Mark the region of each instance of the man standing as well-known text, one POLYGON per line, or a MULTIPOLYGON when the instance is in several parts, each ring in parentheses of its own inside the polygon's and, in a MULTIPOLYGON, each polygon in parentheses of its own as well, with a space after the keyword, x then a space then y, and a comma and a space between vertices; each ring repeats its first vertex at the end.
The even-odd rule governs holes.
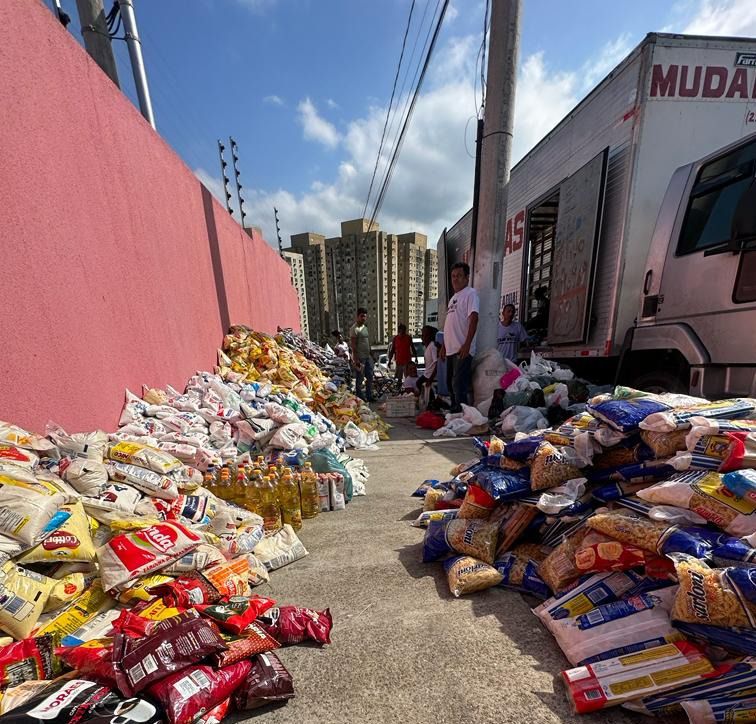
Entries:
POLYGON ((472 376, 472 364, 476 349, 476 337, 479 315, 479 297, 477 291, 469 286, 470 269, 468 264, 460 262, 453 264, 451 272, 451 282, 455 293, 449 301, 444 327, 444 343, 442 347, 440 357, 447 360, 447 377, 453 412, 461 412, 461 403, 469 403, 469 392, 472 376))
POLYGON ((373 402, 373 362, 368 329, 366 325, 367 309, 360 307, 357 311, 356 320, 350 331, 350 341, 352 352, 352 359, 355 372, 355 391, 358 397, 365 399, 369 402, 373 402), (364 397, 363 386, 365 380, 367 397, 364 397))
POLYGON ((517 362, 518 352, 520 343, 530 339, 528 333, 520 322, 514 320, 515 312, 515 307, 512 303, 504 305, 500 314, 500 322, 498 328, 497 347, 503 358, 515 363, 517 362))
POLYGON ((417 358, 412 343, 412 339, 407 333, 407 326, 402 323, 398 325, 398 333, 393 339, 390 349, 388 360, 389 367, 394 357, 396 361, 395 377, 401 384, 406 373, 407 366, 413 359, 417 365, 417 358))

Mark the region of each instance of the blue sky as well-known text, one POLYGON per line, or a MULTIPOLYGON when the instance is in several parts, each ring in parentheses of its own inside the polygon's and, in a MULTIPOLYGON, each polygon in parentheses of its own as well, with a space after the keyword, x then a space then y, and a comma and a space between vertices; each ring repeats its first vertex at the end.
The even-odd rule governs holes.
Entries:
MULTIPOLYGON (((279 208, 285 247, 290 234, 307 230, 336 235, 339 221, 362 214, 411 0, 134 0, 158 130, 213 193, 221 195, 216 139, 233 135, 239 144, 248 223, 262 227, 268 241, 274 244, 273 205, 279 208)), ((535 143, 649 31, 692 32, 756 36, 756 4, 755 0, 601 1, 523 0, 522 37, 514 144, 515 159, 535 143)), ((382 228, 399 233, 412 230, 428 233, 431 243, 470 206, 472 191, 476 61, 482 33, 484 3, 480 0, 454 0, 446 19, 426 83, 379 219, 382 228)), ((123 91, 135 98, 125 43, 114 44, 123 91)), ((427 0, 416 0, 406 59, 410 53, 427 0)), ((64 8, 74 19, 71 27, 78 36, 75 0, 61 0, 64 8)), ((437 2, 430 0, 420 46, 437 2)))

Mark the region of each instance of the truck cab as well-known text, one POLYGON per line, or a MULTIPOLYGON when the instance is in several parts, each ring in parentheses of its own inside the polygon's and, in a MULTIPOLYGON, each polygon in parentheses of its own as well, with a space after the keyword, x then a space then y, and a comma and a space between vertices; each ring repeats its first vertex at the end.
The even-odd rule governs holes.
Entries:
POLYGON ((618 377, 649 390, 689 391, 702 397, 756 396, 756 134, 752 134, 695 162, 678 168, 671 178, 658 215, 647 259, 636 326, 628 331, 618 377))

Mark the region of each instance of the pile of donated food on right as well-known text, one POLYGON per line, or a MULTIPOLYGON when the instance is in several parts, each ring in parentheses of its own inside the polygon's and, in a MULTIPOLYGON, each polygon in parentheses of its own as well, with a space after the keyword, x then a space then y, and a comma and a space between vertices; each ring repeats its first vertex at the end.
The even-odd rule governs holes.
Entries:
POLYGON ((513 441, 475 439, 478 457, 453 469, 451 481, 425 481, 414 494, 425 499, 424 510, 413 525, 427 527, 422 548, 423 562, 442 560, 452 594, 457 596, 497 586, 529 594, 543 600, 532 610, 554 638, 572 667, 561 672, 569 702, 578 714, 619 705, 634 711, 665 718, 685 713, 693 724, 756 720, 756 399, 733 399, 714 402, 678 395, 654 395, 619 387, 614 393, 592 397, 585 410, 557 427, 518 434, 513 441))

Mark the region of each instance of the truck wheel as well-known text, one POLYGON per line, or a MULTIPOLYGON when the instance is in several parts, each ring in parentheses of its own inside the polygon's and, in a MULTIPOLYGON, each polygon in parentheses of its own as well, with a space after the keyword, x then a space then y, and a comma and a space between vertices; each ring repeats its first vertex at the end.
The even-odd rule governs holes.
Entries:
POLYGON ((689 385, 674 373, 662 370, 643 373, 633 380, 632 387, 644 391, 658 394, 661 393, 668 393, 689 394, 689 385))

